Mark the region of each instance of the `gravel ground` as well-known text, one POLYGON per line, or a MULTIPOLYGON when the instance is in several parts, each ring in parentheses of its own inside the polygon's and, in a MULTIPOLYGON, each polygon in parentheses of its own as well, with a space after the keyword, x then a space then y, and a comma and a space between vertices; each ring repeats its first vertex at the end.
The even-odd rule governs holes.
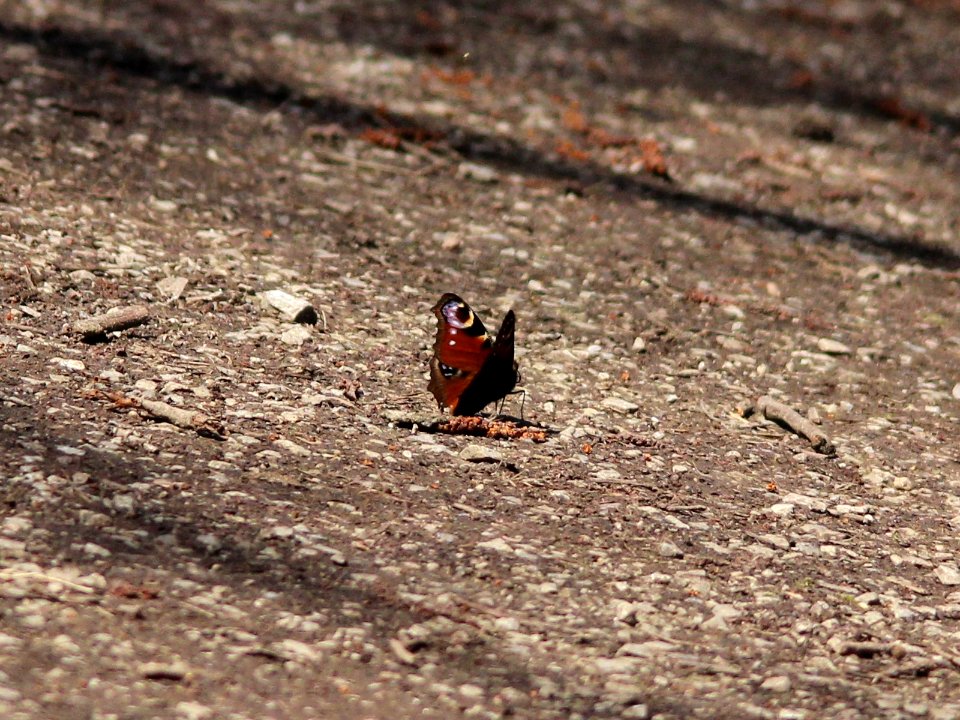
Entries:
POLYGON ((409 718, 924 718, 960 719, 960 302, 960 7, 956 2, 562 1, 537 5, 494 2, 0 1, 0 716, 6 719, 409 718), (545 432, 508 439, 442 433, 426 383, 436 323, 430 308, 444 291, 460 293, 492 327, 513 307, 527 418, 545 432), (831 440, 834 454, 743 408, 763 395, 796 409, 831 440), (131 327, 84 335, 77 323, 133 306, 131 327), (269 300, 280 289, 316 310, 316 323, 295 322, 269 300))

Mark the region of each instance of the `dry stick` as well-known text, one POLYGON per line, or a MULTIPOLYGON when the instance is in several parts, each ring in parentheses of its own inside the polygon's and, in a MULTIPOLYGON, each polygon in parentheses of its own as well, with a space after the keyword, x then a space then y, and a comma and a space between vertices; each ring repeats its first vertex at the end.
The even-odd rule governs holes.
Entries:
POLYGON ((0 573, 0 580, 10 580, 20 578, 27 578, 41 580, 50 583, 59 583, 67 587, 83 593, 90 594, 96 593, 94 588, 77 583, 61 578, 34 571, 19 571, 5 570, 0 573))
POLYGON ((762 414, 766 419, 776 422, 786 427, 795 433, 809 440, 815 451, 827 455, 834 455, 837 451, 825 434, 810 421, 785 404, 779 402, 768 396, 762 396, 753 404, 749 405, 742 409, 740 413, 745 419, 756 413, 762 414))
POLYGON ((198 411, 188 410, 176 407, 165 402, 138 398, 131 398, 145 410, 156 418, 169 422, 179 427, 194 430, 201 434, 208 435, 217 439, 224 439, 223 433, 210 417, 198 411))
POLYGON ((114 309, 106 313, 88 319, 77 321, 73 326, 73 331, 82 335, 85 342, 94 342, 104 339, 107 333, 127 329, 138 326, 146 322, 151 317, 148 308, 143 304, 114 309))
POLYGON ((311 304, 304 299, 290 294, 282 290, 275 289, 264 292, 261 295, 265 302, 280 312, 288 320, 296 323, 316 325, 318 319, 318 314, 311 304))
POLYGON ((848 641, 842 643, 838 649, 838 654, 843 655, 855 655, 862 658, 871 658, 880 655, 888 654, 892 655, 897 653, 898 649, 902 649, 902 645, 891 642, 864 642, 848 641))

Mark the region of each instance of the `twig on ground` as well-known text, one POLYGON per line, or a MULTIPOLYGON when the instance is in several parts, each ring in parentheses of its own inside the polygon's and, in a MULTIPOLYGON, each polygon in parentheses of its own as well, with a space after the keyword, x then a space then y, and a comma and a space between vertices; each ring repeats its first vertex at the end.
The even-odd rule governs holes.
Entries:
POLYGON ((839 647, 837 651, 839 655, 853 655, 863 658, 872 658, 879 655, 893 655, 904 654, 903 646, 897 643, 891 642, 848 641, 842 643, 839 647))
POLYGON ((87 594, 92 594, 96 592, 94 588, 84 585, 62 578, 49 575, 44 573, 32 571, 23 571, 5 570, 0 572, 0 581, 5 580, 12 580, 20 578, 28 578, 38 580, 49 583, 58 583, 68 588, 87 594))
MULTIPOLYGON (((288 320, 295 323, 316 325, 318 318, 318 313, 311 303, 304 299, 278 289, 262 292, 261 296, 266 303, 278 311, 288 320)), ((326 322, 324 316, 324 330, 326 327, 326 322)))
POLYGON ((400 166, 352 157, 329 149, 325 149, 316 153, 322 159, 328 160, 334 163, 346 165, 352 167, 358 167, 372 170, 402 174, 411 174, 414 170, 400 166))
POLYGON ((156 418, 169 422, 179 427, 193 430, 201 434, 220 440, 225 439, 222 426, 217 425, 212 418, 200 412, 176 407, 165 402, 145 399, 130 398, 136 400, 140 407, 156 418))
POLYGON ((739 413, 743 418, 748 418, 755 414, 760 414, 767 419, 775 422, 810 441, 813 448, 816 452, 831 456, 836 454, 836 449, 825 434, 810 421, 788 406, 768 396, 761 396, 756 402, 740 409, 739 413))
POLYGON ((223 426, 210 417, 198 411, 175 407, 166 402, 130 396, 120 393, 97 390, 93 394, 100 394, 112 401, 119 408, 140 408, 156 419, 165 421, 182 428, 196 431, 200 435, 219 440, 225 439, 223 426))
POLYGON ((108 333, 132 328, 141 325, 151 318, 149 310, 145 305, 133 305, 125 307, 112 309, 108 312, 91 318, 78 321, 72 327, 73 331, 81 335, 84 342, 92 343, 105 340, 108 333))

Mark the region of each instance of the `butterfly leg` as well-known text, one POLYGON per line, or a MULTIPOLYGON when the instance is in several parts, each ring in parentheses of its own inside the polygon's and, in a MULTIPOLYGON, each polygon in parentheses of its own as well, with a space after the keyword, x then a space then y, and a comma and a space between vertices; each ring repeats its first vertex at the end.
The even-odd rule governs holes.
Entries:
POLYGON ((498 410, 498 415, 503 415, 503 408, 505 404, 507 396, 520 394, 521 396, 520 420, 524 422, 523 412, 526 394, 525 390, 522 388, 511 392, 506 396, 500 400, 500 404, 498 410))

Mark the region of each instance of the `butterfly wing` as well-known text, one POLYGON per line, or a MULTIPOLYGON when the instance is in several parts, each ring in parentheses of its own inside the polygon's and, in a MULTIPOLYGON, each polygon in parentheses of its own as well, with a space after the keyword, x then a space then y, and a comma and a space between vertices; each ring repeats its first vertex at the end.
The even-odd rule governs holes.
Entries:
POLYGON ((512 310, 507 313, 495 340, 488 334, 482 322, 465 302, 454 293, 444 294, 433 309, 438 318, 438 327, 431 367, 431 378, 428 387, 442 408, 447 408, 455 415, 472 415, 512 391, 518 381, 517 368, 514 357, 515 315, 512 310))
POLYGON ((445 293, 432 310, 438 318, 438 324, 433 356, 431 360, 431 378, 428 386, 441 408, 448 408, 455 414, 461 396, 482 369, 494 346, 494 342, 480 319, 460 297, 452 293, 445 293))
POLYGON ((514 358, 515 336, 515 327, 516 321, 514 312, 510 310, 506 315, 492 345, 490 352, 479 371, 463 391, 453 411, 454 415, 470 415, 478 413, 489 404, 500 400, 514 389, 519 379, 517 363, 514 358))

